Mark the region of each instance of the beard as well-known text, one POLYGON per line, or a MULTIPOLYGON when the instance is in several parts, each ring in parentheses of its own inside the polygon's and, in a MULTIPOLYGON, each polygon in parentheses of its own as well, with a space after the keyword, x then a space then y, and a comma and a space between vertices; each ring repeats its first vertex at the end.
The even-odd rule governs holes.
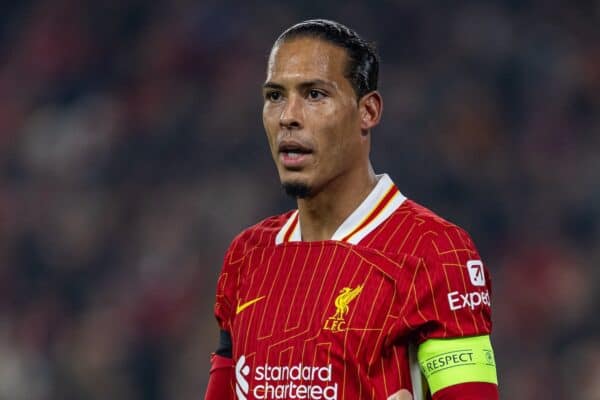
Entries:
POLYGON ((303 183, 295 182, 285 182, 281 184, 286 194, 294 198, 298 198, 302 199, 311 196, 311 188, 307 185, 303 183))

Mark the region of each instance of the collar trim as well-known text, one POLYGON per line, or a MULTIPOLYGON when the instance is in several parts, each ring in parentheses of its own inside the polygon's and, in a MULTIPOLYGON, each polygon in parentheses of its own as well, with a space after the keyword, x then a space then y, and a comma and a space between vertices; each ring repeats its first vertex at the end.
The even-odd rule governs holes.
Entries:
MULTIPOLYGON (((375 187, 367 197, 357 208, 339 227, 333 235, 331 239, 352 244, 357 244, 365 237, 374 230, 396 210, 400 207, 406 198, 398 189, 387 174, 378 175, 378 182, 375 187)), ((278 233, 275 240, 276 244, 288 242, 302 241, 299 217, 299 211, 295 210, 278 233)))

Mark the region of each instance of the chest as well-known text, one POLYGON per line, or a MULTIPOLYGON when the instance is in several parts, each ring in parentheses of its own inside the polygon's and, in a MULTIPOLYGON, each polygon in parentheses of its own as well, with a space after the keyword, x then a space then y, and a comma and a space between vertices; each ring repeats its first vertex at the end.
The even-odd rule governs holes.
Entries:
POLYGON ((354 358, 359 362, 373 363, 385 348, 390 329, 399 319, 402 306, 406 300, 410 283, 410 260, 400 257, 394 258, 371 250, 336 242, 295 243, 256 250, 246 256, 243 263, 243 271, 237 291, 237 302, 232 332, 235 354, 254 354, 265 361, 274 358, 301 361, 311 361, 315 359, 335 359, 346 360, 354 358))

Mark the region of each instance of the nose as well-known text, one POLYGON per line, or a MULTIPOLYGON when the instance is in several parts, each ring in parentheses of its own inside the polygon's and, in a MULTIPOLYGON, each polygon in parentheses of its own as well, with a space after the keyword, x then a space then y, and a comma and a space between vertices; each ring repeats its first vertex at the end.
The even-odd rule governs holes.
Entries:
POLYGON ((282 110, 280 117, 280 127, 287 129, 302 129, 303 125, 303 107, 302 100, 299 96, 295 95, 290 95, 287 100, 285 106, 282 110))

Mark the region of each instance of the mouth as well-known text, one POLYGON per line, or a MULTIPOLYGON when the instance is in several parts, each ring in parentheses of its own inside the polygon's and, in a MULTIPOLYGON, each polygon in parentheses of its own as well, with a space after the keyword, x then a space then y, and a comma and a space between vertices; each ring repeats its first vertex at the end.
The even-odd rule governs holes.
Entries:
POLYGON ((297 141, 282 141, 278 148, 279 158, 283 165, 285 167, 289 169, 298 169, 304 166, 306 162, 313 152, 311 148, 297 141))

